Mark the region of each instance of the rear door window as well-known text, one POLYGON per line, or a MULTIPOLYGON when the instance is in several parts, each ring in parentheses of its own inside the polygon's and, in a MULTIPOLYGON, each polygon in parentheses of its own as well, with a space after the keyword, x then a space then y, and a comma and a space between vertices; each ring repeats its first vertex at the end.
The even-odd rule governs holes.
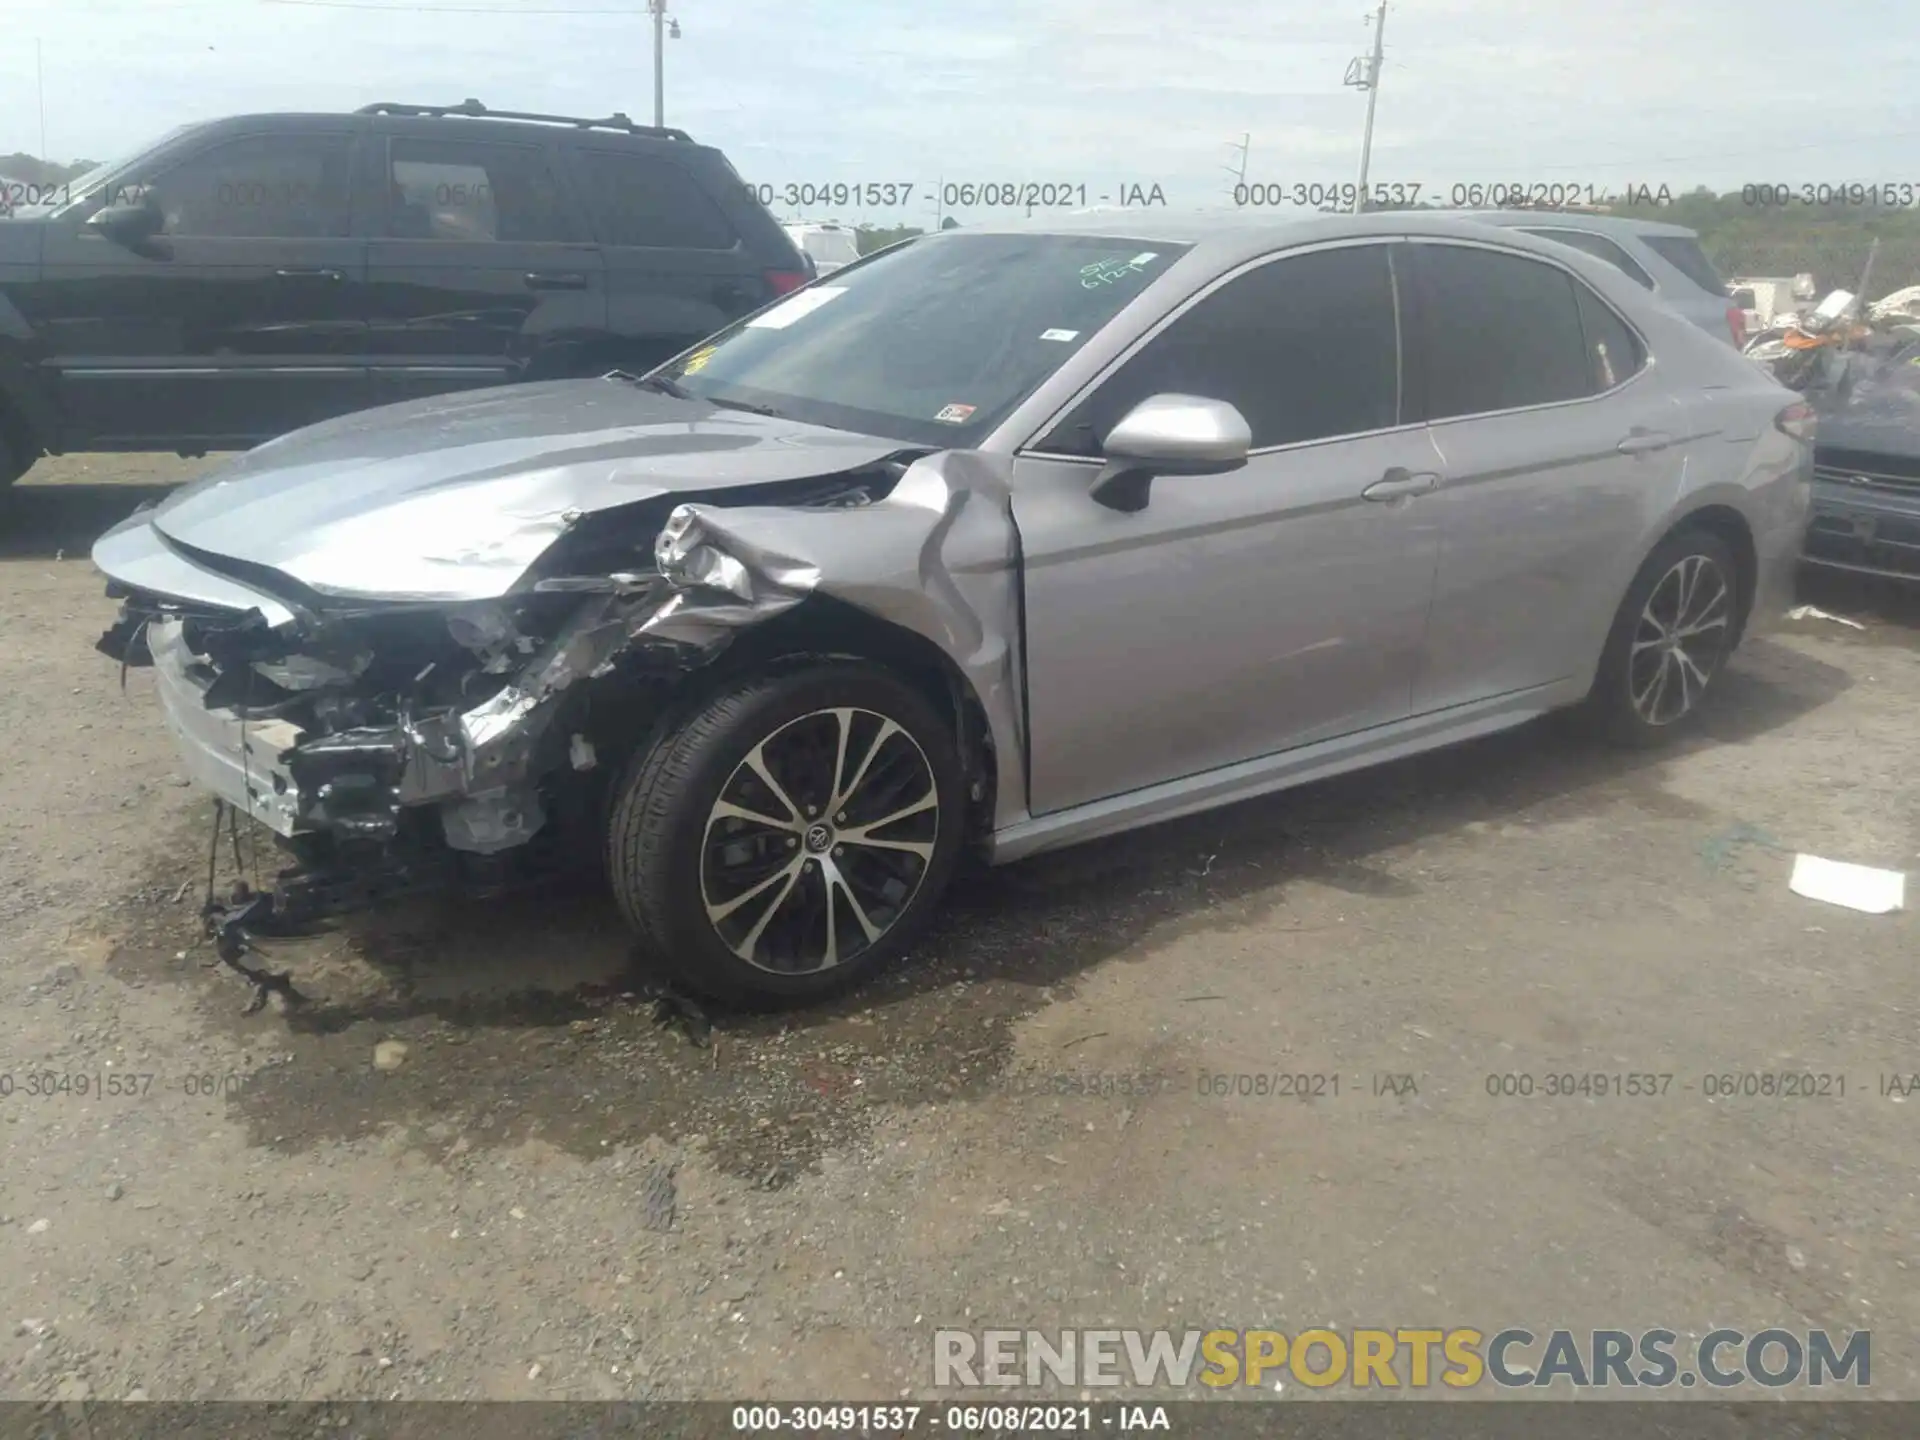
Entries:
POLYGON ((1649 248, 1701 288, 1716 296, 1725 296, 1726 284, 1697 241, 1689 236, 1649 236, 1640 237, 1649 248))
POLYGON ((543 150, 535 147, 460 140, 449 141, 396 137, 390 141, 388 234, 393 238, 485 242, 572 242, 584 239, 581 226, 570 211, 543 150))
POLYGON ((1239 276, 1199 301, 1129 359, 1036 448, 1054 453, 1097 455, 1108 431, 1140 402, 1158 393, 1183 393, 1235 404, 1249 423, 1255 449, 1388 429, 1400 422, 1399 333, 1388 245, 1372 244, 1341 247, 1277 259, 1239 276))
POLYGON ((1570 246, 1608 262, 1648 290, 1655 289, 1655 280, 1623 248, 1610 239, 1586 231, 1541 228, 1522 230, 1527 234, 1570 246))
POLYGON ((1413 247, 1416 253, 1428 419, 1436 420, 1552 403, 1591 395, 1595 388, 1573 277, 1555 266, 1510 252, 1448 244, 1423 243, 1413 247))
POLYGON ((667 160, 650 156, 592 149, 580 152, 600 241, 606 245, 730 251, 738 240, 726 216, 689 173, 667 160))

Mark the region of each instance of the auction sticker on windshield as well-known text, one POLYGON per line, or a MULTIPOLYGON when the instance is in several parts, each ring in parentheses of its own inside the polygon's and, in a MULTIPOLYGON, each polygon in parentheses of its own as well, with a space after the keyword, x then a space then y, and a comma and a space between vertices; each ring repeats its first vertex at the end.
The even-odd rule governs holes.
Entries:
POLYGON ((934 417, 936 421, 955 424, 964 423, 974 412, 977 406, 955 403, 944 407, 934 417))
POLYGON ((804 290, 747 322, 748 328, 763 328, 784 329, 845 293, 845 287, 820 287, 804 290))

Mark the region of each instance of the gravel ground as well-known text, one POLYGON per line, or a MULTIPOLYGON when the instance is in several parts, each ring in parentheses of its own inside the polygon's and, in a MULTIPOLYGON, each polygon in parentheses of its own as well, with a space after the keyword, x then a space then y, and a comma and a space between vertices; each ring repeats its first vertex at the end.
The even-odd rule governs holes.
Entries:
POLYGON ((1867 628, 1810 620, 1744 650, 1703 736, 1677 751, 1633 757, 1573 745, 1547 725, 964 881, 917 962, 843 1003, 782 1019, 715 1017, 714 1031, 655 1023, 610 902, 594 895, 399 909, 272 950, 314 1003, 243 1016, 248 991, 195 940, 208 810, 179 777, 144 672, 124 678, 89 647, 112 616, 85 553, 99 529, 205 464, 134 455, 46 462, 0 503, 0 995, 0 1221, 0 1399, 890 1397, 928 1392, 934 1327, 1423 1325, 1873 1329, 1875 1395, 1919 1399, 1920 1102, 1882 1093, 1883 1076, 1920 1072, 1915 916, 1866 917, 1790 895, 1792 852, 1920 869, 1920 785, 1911 762, 1920 673, 1914 603, 1831 583, 1812 597, 1867 628), (1654 1098, 1492 1099, 1490 1073, 1670 1072, 1670 1092, 1654 1098), (1702 1076, 1794 1069, 1845 1075, 1845 1097, 1707 1099, 1702 1076), (1340 1076, 1314 1101, 1206 1095, 1201 1074, 1340 1076))

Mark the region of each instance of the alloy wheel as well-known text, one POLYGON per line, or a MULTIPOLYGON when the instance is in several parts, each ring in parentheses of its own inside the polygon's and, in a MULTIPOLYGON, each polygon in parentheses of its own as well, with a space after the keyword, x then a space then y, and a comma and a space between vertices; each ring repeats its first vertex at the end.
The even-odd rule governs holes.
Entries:
POLYGON ((1633 709, 1646 724, 1657 727, 1669 725, 1691 713, 1727 653, 1731 627, 1733 589, 1719 564, 1711 556, 1695 553, 1678 560, 1655 585, 1638 619, 1629 655, 1628 682, 1633 709))
POLYGON ((932 862, 940 830, 938 791, 932 767, 914 736, 894 720, 866 708, 838 707, 814 711, 788 722, 753 746, 732 772, 709 809, 702 842, 700 881, 706 918, 719 938, 740 959, 770 973, 799 974, 831 969, 855 959, 883 937, 909 908, 932 862))

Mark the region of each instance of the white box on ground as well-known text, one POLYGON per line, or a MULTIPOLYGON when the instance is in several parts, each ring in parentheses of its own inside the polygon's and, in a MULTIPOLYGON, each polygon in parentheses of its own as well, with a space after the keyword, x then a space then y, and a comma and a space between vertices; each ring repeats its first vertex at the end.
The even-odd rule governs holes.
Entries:
POLYGON ((1790 889, 1796 894, 1872 914, 1890 913, 1904 909, 1904 873, 1845 863, 1806 854, 1797 854, 1790 880, 1790 889))

